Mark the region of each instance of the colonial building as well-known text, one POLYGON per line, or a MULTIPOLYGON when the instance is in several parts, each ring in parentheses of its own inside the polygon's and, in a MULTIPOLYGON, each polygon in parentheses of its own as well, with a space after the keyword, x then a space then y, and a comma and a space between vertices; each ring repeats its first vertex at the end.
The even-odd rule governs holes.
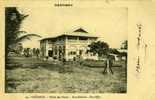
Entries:
POLYGON ((79 28, 71 32, 69 32, 59 35, 55 37, 43 38, 45 39, 40 40, 41 56, 44 57, 54 59, 70 61, 74 60, 83 59, 98 59, 98 56, 92 53, 86 51, 89 49, 88 46, 88 45, 97 40, 97 37, 92 35, 83 29, 81 28, 79 28))

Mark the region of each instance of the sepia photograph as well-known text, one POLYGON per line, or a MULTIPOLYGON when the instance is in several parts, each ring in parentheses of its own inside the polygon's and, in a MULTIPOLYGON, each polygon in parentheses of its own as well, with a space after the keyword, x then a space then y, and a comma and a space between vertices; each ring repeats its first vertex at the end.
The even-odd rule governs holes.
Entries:
POLYGON ((5 93, 127 93, 127 73, 128 65, 127 67, 128 55, 128 9, 124 7, 114 7, 104 8, 100 7, 92 8, 88 7, 80 8, 64 8, 42 7, 5 7, 5 93))

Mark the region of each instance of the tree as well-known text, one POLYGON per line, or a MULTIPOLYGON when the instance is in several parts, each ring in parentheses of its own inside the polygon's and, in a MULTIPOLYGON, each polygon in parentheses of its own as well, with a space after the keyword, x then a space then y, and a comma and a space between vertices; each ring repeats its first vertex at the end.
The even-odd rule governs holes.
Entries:
POLYGON ((38 47, 36 50, 36 55, 38 59, 40 52, 39 48, 38 47))
POLYGON ((98 54, 99 57, 102 57, 104 55, 108 55, 109 50, 109 46, 106 42, 100 41, 96 41, 98 42, 92 42, 89 46, 88 44, 89 49, 88 52, 93 52, 94 54, 98 54))
POLYGON ((29 41, 32 36, 42 37, 36 34, 28 34, 24 31, 20 31, 20 28, 22 23, 24 19, 28 17, 28 15, 21 14, 17 9, 16 7, 7 7, 5 10, 5 18, 6 16, 5 21, 5 42, 6 54, 7 56, 10 50, 11 52, 11 49, 13 49, 15 45, 22 42, 23 41, 28 39, 29 41), (22 35, 23 34, 25 35, 22 35))
POLYGON ((117 49, 113 48, 109 48, 109 52, 113 54, 120 54, 120 53, 117 49))
POLYGON ((18 52, 16 53, 20 55, 22 53, 23 49, 22 43, 18 43, 16 46, 16 47, 15 51, 18 52))
POLYGON ((24 56, 27 57, 33 56, 31 54, 31 49, 29 48, 24 48, 24 52, 23 50, 24 54, 24 56))
POLYGON ((105 66, 103 73, 103 74, 108 73, 109 73, 113 74, 112 67, 112 60, 115 58, 109 54, 113 52, 115 53, 119 53, 118 52, 116 49, 112 49, 108 47, 110 46, 105 42, 101 41, 96 41, 98 42, 94 42, 89 45, 88 44, 89 50, 87 51, 92 52, 96 54, 98 54, 99 57, 101 57, 105 56, 106 57, 105 66))
POLYGON ((34 56, 36 56, 36 48, 34 48, 32 49, 33 55, 34 56))
POLYGON ((128 49, 128 41, 126 39, 121 45, 121 49, 128 49))
MULTIPOLYGON (((128 48, 128 41, 126 39, 121 45, 121 49, 127 50, 128 48)), ((127 52, 122 52, 120 53, 122 56, 126 56, 127 58, 127 52)))
MULTIPOLYGON (((128 48, 128 41, 126 40, 122 43, 121 48, 122 49, 127 50, 128 48)), ((127 67, 127 56, 128 56, 127 52, 121 52, 120 55, 125 57, 125 67, 127 67)))
MULTIPOLYGON (((128 48, 128 41, 126 39, 121 45, 121 49, 123 50, 127 50, 128 48)), ((120 54, 121 56, 125 56, 127 60, 127 52, 121 52, 120 54)))

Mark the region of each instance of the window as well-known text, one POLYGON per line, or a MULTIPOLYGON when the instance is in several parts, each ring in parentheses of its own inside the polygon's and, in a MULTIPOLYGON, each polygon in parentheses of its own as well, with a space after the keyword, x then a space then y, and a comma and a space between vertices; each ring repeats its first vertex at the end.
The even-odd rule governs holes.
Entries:
POLYGON ((76 52, 72 52, 72 55, 76 55, 76 52))
POLYGON ((48 55, 49 57, 53 57, 53 50, 48 50, 48 55))
POLYGON ((86 50, 85 54, 88 54, 89 52, 89 50, 86 50))
POLYGON ((59 46, 59 47, 59 51, 61 54, 62 50, 61 46, 59 46))
POLYGON ((55 48, 55 55, 57 55, 57 47, 55 46, 54 50, 55 48))
POLYGON ((82 55, 83 51, 84 50, 79 50, 79 55, 82 55))
POLYGON ((69 54, 67 55, 76 55, 76 51, 71 51, 67 53, 69 54))

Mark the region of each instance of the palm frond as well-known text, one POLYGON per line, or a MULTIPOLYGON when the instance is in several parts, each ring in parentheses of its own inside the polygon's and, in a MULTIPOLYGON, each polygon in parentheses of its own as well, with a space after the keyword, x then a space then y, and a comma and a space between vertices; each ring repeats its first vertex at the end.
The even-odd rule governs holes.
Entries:
POLYGON ((17 37, 16 43, 17 43, 27 40, 31 40, 32 37, 37 37, 41 38, 41 36, 36 34, 27 34, 22 36, 18 38, 17 37))
POLYGON ((15 33, 20 34, 24 34, 28 32, 24 31, 18 31, 15 33))
POLYGON ((27 34, 27 32, 25 31, 16 31, 17 36, 20 36, 22 34, 27 34))

